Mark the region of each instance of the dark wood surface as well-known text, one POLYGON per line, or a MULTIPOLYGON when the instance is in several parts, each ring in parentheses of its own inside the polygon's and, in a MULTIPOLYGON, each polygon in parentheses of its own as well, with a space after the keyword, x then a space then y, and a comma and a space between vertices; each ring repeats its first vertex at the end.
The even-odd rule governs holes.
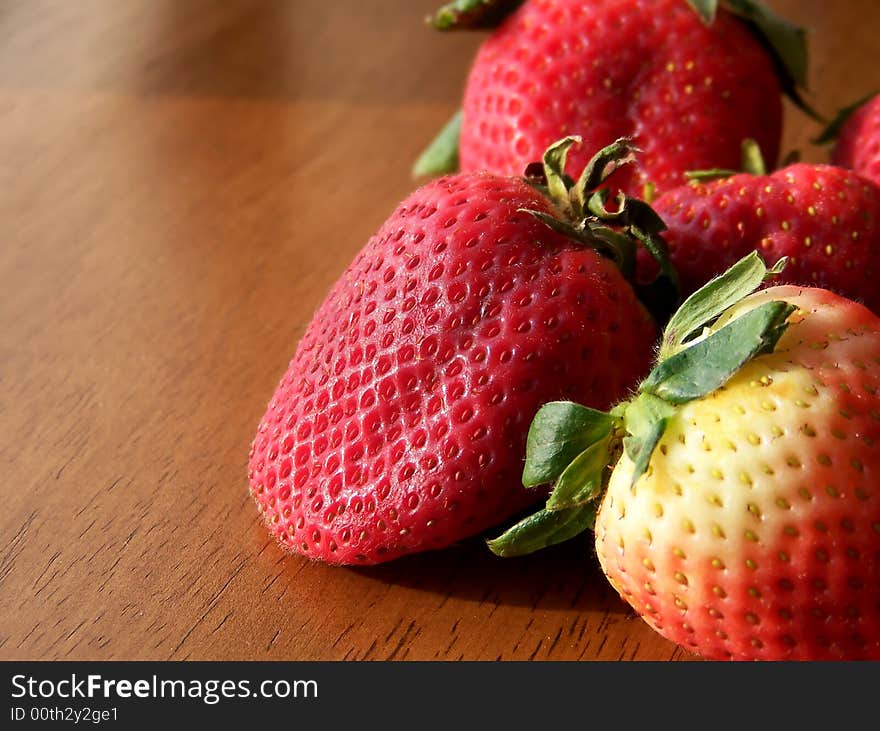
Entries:
MULTIPOLYGON (((457 105, 466 70, 480 35, 440 36, 420 26, 429 0, 258 2, 254 0, 1 0, 0 5, 0 537, 0 659, 683 659, 687 657, 631 614, 606 584, 585 538, 523 560, 495 560, 477 539, 447 552, 416 556, 374 569, 330 568, 285 555, 268 539, 248 492, 244 465, 257 423, 313 309, 359 247, 411 188, 409 165, 420 148, 457 105)), ((878 86, 880 4, 871 0, 777 0, 773 6, 813 29, 812 100, 829 111, 878 86)), ((804 146, 818 128, 789 109, 785 148, 803 147, 808 159, 822 160, 825 151, 804 146)))

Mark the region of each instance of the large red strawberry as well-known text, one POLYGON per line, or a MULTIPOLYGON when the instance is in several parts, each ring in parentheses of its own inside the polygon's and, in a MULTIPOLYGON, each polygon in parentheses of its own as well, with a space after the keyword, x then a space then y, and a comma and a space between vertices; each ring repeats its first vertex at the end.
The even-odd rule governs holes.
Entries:
POLYGON ((880 94, 867 98, 844 110, 819 141, 829 141, 836 136, 837 140, 832 153, 832 161, 837 165, 852 169, 880 185, 880 94))
MULTIPOLYGON (((793 90, 790 71, 803 80, 805 61, 801 32, 750 1, 733 1, 726 4, 752 21, 751 27, 713 0, 694 2, 704 13, 703 20, 685 0, 525 0, 481 45, 465 87, 463 109, 416 166, 417 173, 441 172, 458 162, 462 170, 488 170, 502 174, 515 174, 559 136, 572 133, 585 139, 584 148, 570 157, 570 172, 582 169, 587 149, 596 149, 621 136, 631 136, 642 151, 637 164, 621 172, 613 184, 636 195, 647 183, 662 191, 682 183, 686 170, 737 165, 742 139, 753 136, 775 160, 781 136, 780 71, 784 71, 787 87, 793 90), (787 38, 787 67, 771 49, 779 37, 787 38)), ((496 10, 521 4, 501 1, 459 0, 434 19, 442 28, 464 24, 479 10, 496 10)))
MULTIPOLYGON (((741 174, 708 182, 693 182, 670 191, 652 203, 666 223, 670 255, 679 272, 683 293, 690 293, 755 249, 768 261, 789 257, 782 281, 819 286, 857 300, 880 313, 880 290, 872 277, 880 275, 880 187, 854 173, 835 166, 797 163, 765 175, 741 174)), ((648 261, 646 271, 654 269, 648 261)))
POLYGON ((595 524, 595 546, 602 569, 622 597, 659 633, 690 650, 713 659, 880 659, 880 319, 860 305, 822 289, 779 285, 742 299, 767 273, 755 253, 688 300, 667 325, 657 365, 638 388, 638 395, 606 414, 569 403, 551 403, 540 410, 529 436, 526 470, 530 483, 556 481, 546 507, 490 544, 501 555, 527 552, 575 533, 567 525, 583 525, 602 495, 595 524))
POLYGON ((657 327, 618 267, 634 273, 635 234, 651 243, 659 222, 634 203, 623 202, 620 211, 603 212, 603 194, 589 194, 630 152, 623 142, 600 152, 577 186, 558 175, 571 139, 548 150, 546 170, 533 182, 485 173, 464 173, 437 180, 411 194, 361 250, 314 315, 260 424, 249 459, 250 487, 270 530, 285 549, 331 563, 372 564, 417 551, 441 547, 488 528, 533 502, 536 494, 517 485, 527 426, 538 407, 550 398, 572 398, 603 407, 624 396, 648 367, 657 327), (555 205, 535 189, 544 183, 555 205), (564 209, 572 216, 567 222, 557 217, 564 209))

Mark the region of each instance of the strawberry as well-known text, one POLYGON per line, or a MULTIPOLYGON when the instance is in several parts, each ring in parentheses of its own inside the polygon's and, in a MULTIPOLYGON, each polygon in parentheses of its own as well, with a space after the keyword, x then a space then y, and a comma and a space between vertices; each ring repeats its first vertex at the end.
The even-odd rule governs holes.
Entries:
MULTIPOLYGON (((852 172, 830 165, 797 163, 767 175, 740 174, 708 182, 694 181, 662 195, 652 204, 668 226, 666 237, 685 295, 692 292, 751 251, 758 250, 767 262, 789 257, 782 281, 823 287, 863 303, 876 312, 880 312, 880 291, 874 285, 873 276, 880 273, 880 187, 852 172)), ((649 258, 645 256, 647 273, 653 270, 649 258)))
POLYGON ((832 160, 834 164, 854 170, 874 182, 880 184, 880 94, 862 100, 842 111, 836 120, 818 141, 825 142, 837 138, 832 154, 832 160))
MULTIPOLYGON (((728 2, 727 6, 752 22, 748 25, 713 0, 693 0, 703 19, 683 0, 527 0, 511 13, 481 46, 471 68, 464 93, 463 114, 457 115, 414 167, 417 174, 445 172, 458 163, 465 172, 483 169, 506 175, 515 174, 561 134, 576 134, 585 140, 584 148, 570 158, 570 172, 584 167, 586 150, 596 149, 621 136, 632 137, 643 153, 637 162, 613 181, 624 191, 635 193, 648 183, 661 191, 682 183, 686 170, 737 164, 742 139, 754 136, 771 156, 777 155, 781 133, 780 71, 794 96, 794 76, 802 82, 806 63, 802 32, 749 0, 728 2), (782 37, 787 60, 782 61, 773 44, 782 37)), ((439 29, 480 26, 520 4, 479 0, 460 0, 443 9, 433 20, 439 29)))
POLYGON ((532 481, 557 480, 546 507, 490 544, 498 554, 520 554, 575 534, 602 495, 595 521, 595 545, 600 565, 617 592, 658 632, 689 650, 711 659, 880 659, 880 319, 863 306, 820 288, 776 285, 746 297, 769 274, 755 252, 687 300, 667 325, 657 364, 633 398, 605 414, 568 403, 548 404, 540 410, 530 432, 525 475, 532 481), (619 456, 609 476, 606 465, 619 456))
POLYGON ((463 173, 439 179, 411 193, 360 251, 312 318, 258 428, 249 459, 250 488, 270 531, 286 550, 335 564, 372 564, 417 551, 443 547, 504 520, 536 499, 516 484, 528 424, 538 407, 549 398, 574 398, 600 407, 622 397, 647 369, 657 326, 616 264, 596 248, 614 257, 631 275, 634 271, 635 233, 650 243, 659 220, 622 200, 620 212, 601 212, 602 193, 590 204, 600 215, 586 214, 587 193, 630 156, 631 148, 622 141, 600 152, 577 185, 558 174, 572 140, 564 140, 547 152, 545 168, 531 181, 485 173, 463 173), (569 223, 557 218, 561 210, 580 214, 569 223), (535 189, 543 187, 554 203, 535 189))

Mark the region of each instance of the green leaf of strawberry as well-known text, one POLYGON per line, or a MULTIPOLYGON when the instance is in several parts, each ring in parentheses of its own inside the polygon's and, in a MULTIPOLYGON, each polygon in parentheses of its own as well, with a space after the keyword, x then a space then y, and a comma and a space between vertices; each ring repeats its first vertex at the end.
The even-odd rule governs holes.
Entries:
POLYGON ((766 6, 753 0, 725 0, 726 6, 733 12, 754 25, 767 41, 768 45, 778 59, 780 64, 794 85, 803 88, 807 86, 807 65, 806 32, 804 28, 797 26, 781 17, 766 6))
POLYGON ((412 176, 417 177, 440 175, 453 172, 458 168, 458 150, 462 113, 458 110, 422 153, 413 165, 412 176))
POLYGON ((719 0, 687 0, 688 4, 695 10, 706 25, 710 25, 714 22, 718 7, 719 0))
POLYGON ((817 137, 811 140, 814 144, 821 145, 831 143, 837 139, 845 125, 853 115, 856 112, 877 95, 877 91, 875 90, 850 104, 840 109, 829 123, 817 137))
POLYGON ((804 101, 799 92, 799 88, 807 88, 807 63, 806 30, 791 23, 778 15, 764 5, 753 0, 687 0, 689 4, 707 25, 711 25, 715 20, 720 3, 751 26, 753 30, 773 58, 785 92, 797 106, 817 120, 820 116, 804 101))
POLYGON ((833 164, 852 170, 880 186, 880 95, 876 91, 842 111, 826 131, 822 134, 817 142, 823 143, 835 140, 831 156, 833 164))
POLYGON ((521 4, 523 0, 455 0, 441 7, 432 15, 427 18, 427 22, 438 30, 463 30, 491 28, 495 27, 521 4))
POLYGON ((737 174, 738 171, 727 168, 711 168, 713 169, 685 171, 684 176, 688 181, 707 182, 711 182, 717 180, 725 179, 737 174))
POLYGON ((592 501, 601 494, 604 484, 604 474, 608 464, 611 435, 610 431, 605 436, 591 445, 572 460, 557 480, 553 490, 546 503, 546 510, 555 511, 580 507, 592 501))
POLYGON ((543 509, 517 523, 496 539, 488 541, 488 545, 492 552, 501 557, 515 557, 529 554, 568 540, 591 528, 594 524, 597 508, 595 501, 584 505, 560 510, 543 509))
POLYGON ((657 364, 640 386, 637 395, 606 414, 568 402, 551 402, 538 411, 529 433, 523 484, 530 487, 555 481, 554 487, 542 512, 521 521, 489 544, 492 550, 507 555, 520 555, 572 537, 577 525, 587 525, 581 509, 603 493, 609 462, 622 450, 634 465, 630 478, 632 485, 645 473, 656 448, 679 407, 719 389, 748 362, 764 353, 772 352, 788 325, 787 321, 795 306, 779 300, 762 304, 713 331, 707 328, 724 312, 784 268, 784 260, 768 271, 759 256, 752 253, 723 275, 710 282, 689 298, 669 322, 657 364), (688 338, 703 327, 702 335, 694 339, 688 338), (563 517, 553 517, 551 513, 564 511, 563 517))
POLYGON ((534 417, 528 434, 526 446, 526 460, 522 478, 523 486, 531 487, 552 482, 560 476, 576 456, 611 433, 613 419, 609 414, 570 402, 558 401, 543 405, 534 417))
POLYGON ((668 258, 668 248, 662 236, 665 224, 648 203, 619 192, 615 198, 617 207, 611 211, 606 205, 610 195, 608 188, 599 188, 620 168, 634 161, 637 150, 629 138, 620 138, 597 152, 586 165, 581 176, 575 181, 565 173, 566 161, 570 150, 581 143, 580 137, 570 136, 557 141, 545 152, 540 170, 533 164, 526 168, 526 180, 554 203, 558 216, 539 211, 524 209, 553 229, 613 259, 622 273, 629 278, 634 274, 637 244, 640 243, 657 264, 659 273, 652 281, 637 286, 638 295, 660 324, 664 323, 679 300, 678 275, 668 258))
POLYGON ((595 190, 615 172, 621 167, 635 161, 638 150, 629 138, 620 138, 596 153, 584 168, 576 183, 571 189, 571 197, 578 205, 582 212, 586 206, 586 201, 588 194, 595 190))
POLYGON ((759 145, 754 139, 748 138, 742 142, 742 171, 757 176, 767 175, 767 166, 759 145))
POLYGON ((713 279, 689 297, 670 319, 666 326, 659 355, 660 360, 664 360, 679 351, 687 340, 699 330, 713 321, 724 311, 755 289, 767 279, 781 273, 786 261, 781 260, 772 268, 768 270, 764 262, 755 251, 746 256, 721 275, 713 279))
POLYGON ((658 396, 670 404, 682 404, 709 394, 722 386, 748 361, 764 353, 772 351, 787 326, 785 322, 795 307, 782 302, 770 302, 756 308, 658 364, 640 386, 640 391, 658 396))
POLYGON ((629 435, 623 440, 624 451, 635 464, 632 482, 634 483, 646 470, 652 454, 664 432, 669 419, 675 412, 675 408, 663 399, 649 393, 642 393, 629 404, 625 411, 624 424, 629 435))

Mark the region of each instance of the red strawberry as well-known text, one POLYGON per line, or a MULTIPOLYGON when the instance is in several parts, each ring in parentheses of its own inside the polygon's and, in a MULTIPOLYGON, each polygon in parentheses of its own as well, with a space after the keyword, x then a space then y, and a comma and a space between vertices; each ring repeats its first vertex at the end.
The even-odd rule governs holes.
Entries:
MULTIPOLYGON (((473 64, 464 93, 463 116, 452 124, 460 124, 459 160, 461 170, 488 170, 501 174, 515 174, 559 136, 573 133, 585 139, 585 147, 570 159, 570 171, 584 167, 586 150, 596 149, 621 136, 631 136, 644 153, 614 181, 623 191, 638 192, 649 182, 661 191, 682 183, 686 170, 738 164, 741 140, 754 136, 774 159, 781 136, 781 98, 774 60, 749 27, 723 8, 709 25, 703 22, 685 0, 526 0, 482 45, 473 64)), ((456 130, 452 128, 417 165, 417 173, 432 172, 456 161, 449 153, 456 130)), ((772 15, 777 30, 783 26, 794 47, 802 50, 800 32, 772 15)), ((456 23, 455 16, 443 15, 441 28, 456 23)), ((771 17, 750 2, 754 17, 771 17)), ((805 64, 798 51, 794 66, 805 64)))
POLYGON ((526 470, 557 481, 546 508, 490 544, 499 554, 519 554, 553 541, 573 515, 591 508, 604 490, 595 524, 595 546, 602 569, 622 597, 658 632, 684 647, 712 659, 880 659, 880 319, 864 307, 820 288, 777 286, 739 299, 762 282, 766 270, 755 253, 692 297, 668 323, 657 365, 634 397, 605 415, 573 404, 549 404, 540 411, 530 434, 526 470), (605 466, 621 453, 609 477, 605 466), (578 445, 560 458, 560 446, 578 445), (556 532, 547 537, 551 515, 556 532))
POLYGON ((832 161, 837 165, 852 169, 876 183, 880 184, 880 94, 867 100, 863 100, 853 108, 844 111, 844 117, 840 119, 837 142, 832 154, 832 161))
MULTIPOLYGON (((547 227, 538 216, 559 228, 570 226, 555 218, 557 208, 523 180, 484 173, 464 173, 436 180, 410 195, 362 249, 315 314, 263 418, 249 458, 250 487, 268 527, 285 549, 329 562, 371 564, 421 550, 439 548, 492 526, 535 500, 535 493, 519 488, 517 477, 528 425, 537 408, 548 399, 566 397, 603 407, 622 397, 647 368, 657 327, 615 264, 591 248, 547 227)), ((547 159, 564 159, 569 140, 547 159)), ((548 168, 550 183, 561 180, 548 168)), ((599 234, 609 231, 591 220, 599 234)))
POLYGON ((752 250, 758 250, 766 261, 775 261, 784 256, 789 258, 782 281, 820 286, 860 301, 880 313, 880 292, 872 278, 880 273, 880 187, 851 172, 834 166, 797 163, 767 175, 740 174, 708 183, 694 182, 670 191, 656 200, 653 205, 668 226, 667 238, 671 257, 679 273, 683 292, 689 294, 752 250))

